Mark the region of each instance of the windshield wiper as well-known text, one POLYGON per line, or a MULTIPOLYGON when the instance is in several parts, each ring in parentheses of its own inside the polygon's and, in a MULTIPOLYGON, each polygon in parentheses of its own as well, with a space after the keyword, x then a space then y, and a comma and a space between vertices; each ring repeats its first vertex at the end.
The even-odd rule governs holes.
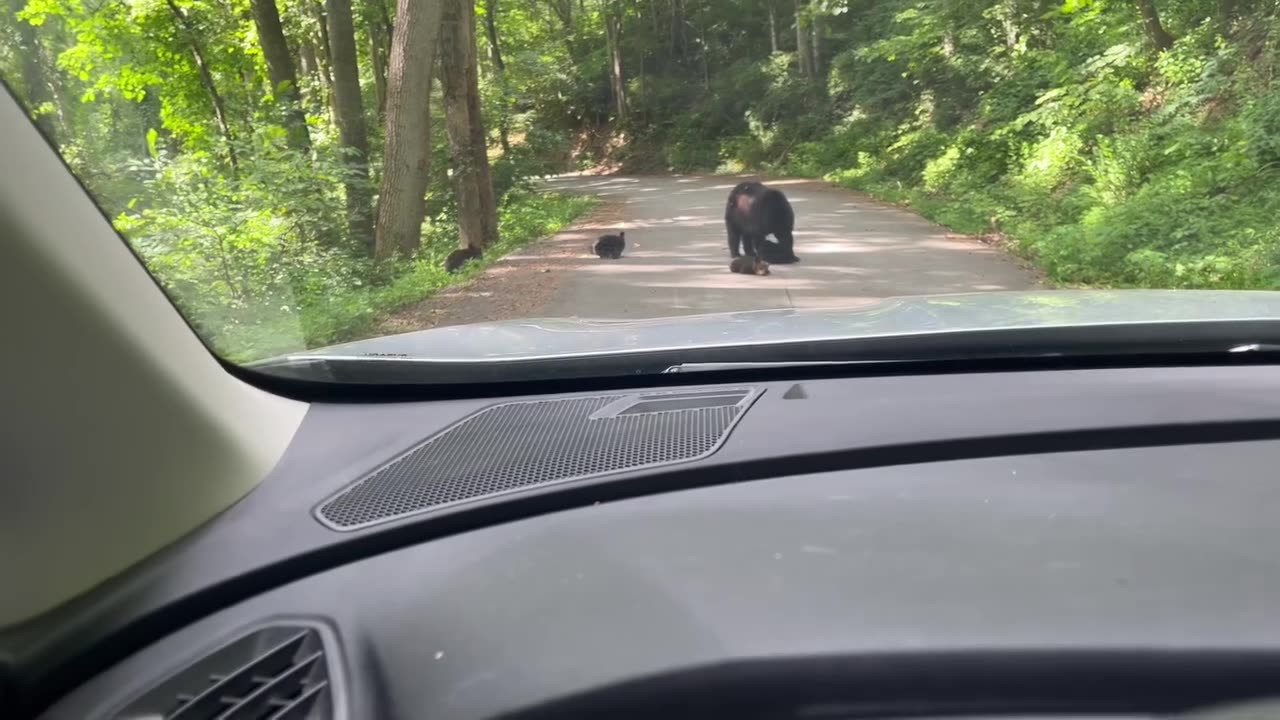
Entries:
POLYGON ((890 362, 903 362, 907 360, 895 360, 878 359, 874 360, 844 360, 822 361, 775 361, 753 362, 701 362, 681 363, 667 368, 663 373, 668 374, 730 370, 810 367, 846 365, 875 364, 890 362))

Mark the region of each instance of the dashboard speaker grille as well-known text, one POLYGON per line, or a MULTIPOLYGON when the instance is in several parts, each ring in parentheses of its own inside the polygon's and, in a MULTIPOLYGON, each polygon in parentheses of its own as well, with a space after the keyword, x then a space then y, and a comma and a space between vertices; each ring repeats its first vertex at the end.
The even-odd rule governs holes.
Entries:
POLYGON ((320 521, 337 530, 350 530, 501 493, 616 472, 698 459, 714 452, 759 392, 753 389, 736 389, 612 395, 507 403, 487 408, 430 438, 322 503, 317 512, 320 521))

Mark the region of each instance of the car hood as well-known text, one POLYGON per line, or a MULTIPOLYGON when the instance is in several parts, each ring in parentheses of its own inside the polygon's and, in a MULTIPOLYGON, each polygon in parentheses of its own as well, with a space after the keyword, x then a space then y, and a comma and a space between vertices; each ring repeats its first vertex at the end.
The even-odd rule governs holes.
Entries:
POLYGON ((1215 323, 1280 319, 1280 293, 1259 291, 1124 290, 1120 291, 1070 291, 996 292, 891 298, 858 307, 818 309, 781 309, 628 320, 565 318, 526 319, 442 327, 375 338, 296 353, 276 360, 315 358, 375 358, 414 359, 441 362, 507 361, 700 348, 728 347, 979 331, 1158 323, 1215 323))

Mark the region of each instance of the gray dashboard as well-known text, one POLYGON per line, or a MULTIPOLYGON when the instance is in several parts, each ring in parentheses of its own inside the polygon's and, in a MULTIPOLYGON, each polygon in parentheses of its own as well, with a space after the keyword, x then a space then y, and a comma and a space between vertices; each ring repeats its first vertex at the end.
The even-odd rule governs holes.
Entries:
POLYGON ((42 717, 85 719, 120 705, 168 671, 248 627, 275 618, 300 618, 327 626, 340 650, 342 696, 356 718, 490 718, 581 691, 678 668, 770 657, 1026 649, 1280 649, 1279 523, 1280 381, 1269 368, 1169 368, 847 379, 770 383, 718 452, 699 462, 520 493, 526 504, 503 516, 500 501, 483 501, 357 533, 336 533, 314 520, 315 504, 413 444, 495 401, 317 406, 284 461, 258 491, 193 537, 48 624, 0 638, 11 661, 32 669, 81 631, 112 638, 164 635, 73 690, 42 717), (499 523, 476 518, 497 508, 499 523))

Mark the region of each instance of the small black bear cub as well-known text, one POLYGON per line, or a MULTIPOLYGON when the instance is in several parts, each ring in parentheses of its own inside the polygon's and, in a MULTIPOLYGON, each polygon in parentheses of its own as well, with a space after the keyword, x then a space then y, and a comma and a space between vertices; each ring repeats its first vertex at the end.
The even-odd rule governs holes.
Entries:
POLYGON ((473 247, 459 248, 448 255, 445 262, 445 268, 448 273, 456 273, 463 265, 472 260, 479 259, 482 257, 482 249, 473 247))
POLYGON ((593 247, 593 252, 601 258, 616 259, 621 259, 625 246, 625 232, 621 232, 616 235, 603 235, 598 238, 593 247))
POLYGON ((770 275, 769 264, 763 260, 755 256, 746 255, 735 258, 731 261, 730 268, 731 272, 735 273, 757 275, 765 276, 770 275))

